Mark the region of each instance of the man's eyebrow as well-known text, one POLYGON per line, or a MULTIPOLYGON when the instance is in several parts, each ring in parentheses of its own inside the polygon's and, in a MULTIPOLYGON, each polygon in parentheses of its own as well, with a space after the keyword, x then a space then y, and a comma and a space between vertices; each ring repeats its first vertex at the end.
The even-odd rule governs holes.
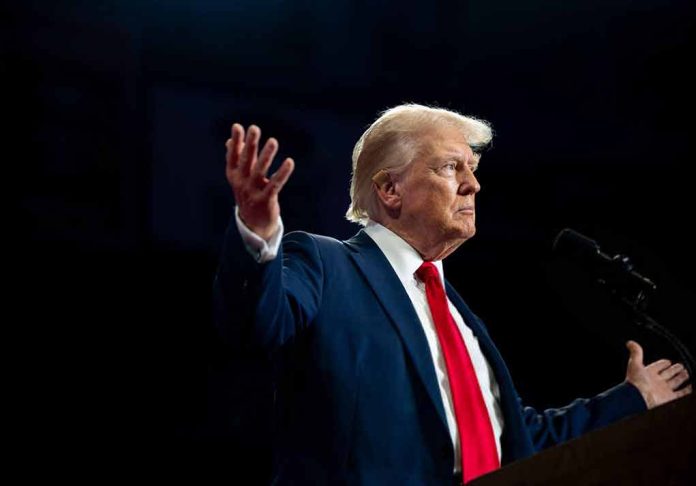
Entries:
MULTIPOLYGON (((442 161, 449 160, 455 160, 459 162, 464 162, 466 159, 466 154, 460 151, 449 151, 442 154, 438 159, 442 161)), ((470 157, 469 164, 477 164, 480 157, 480 154, 473 152, 473 157, 470 157)))

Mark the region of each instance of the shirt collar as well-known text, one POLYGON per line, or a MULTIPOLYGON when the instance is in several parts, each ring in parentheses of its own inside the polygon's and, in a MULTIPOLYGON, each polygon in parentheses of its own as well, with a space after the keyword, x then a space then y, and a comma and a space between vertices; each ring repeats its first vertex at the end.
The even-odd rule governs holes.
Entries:
MULTIPOLYGON (((396 273, 398 277, 405 286, 412 284, 415 278, 415 273, 424 261, 417 251, 398 235, 377 222, 370 220, 364 229, 368 236, 376 243, 387 259, 396 273)), ((436 266, 444 287, 444 274, 442 260, 431 262, 436 266)))

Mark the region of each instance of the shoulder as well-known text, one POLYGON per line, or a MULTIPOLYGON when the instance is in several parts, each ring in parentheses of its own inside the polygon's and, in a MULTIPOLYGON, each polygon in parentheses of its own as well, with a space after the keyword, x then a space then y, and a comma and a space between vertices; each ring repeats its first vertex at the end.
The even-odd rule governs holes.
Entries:
POLYGON ((302 254, 323 260, 332 260, 347 255, 348 249, 344 242, 332 237, 300 231, 293 231, 286 234, 283 238, 282 242, 283 252, 286 256, 292 254, 302 254))
POLYGON ((377 247, 367 235, 362 231, 347 240, 343 241, 332 237, 300 231, 288 232, 284 237, 282 246, 284 257, 298 257, 315 261, 328 268, 345 269, 346 266, 354 265, 356 259, 363 260, 367 259, 368 263, 373 262, 376 253, 382 254, 377 247))
POLYGON ((291 245, 312 246, 321 251, 346 251, 347 249, 346 242, 342 241, 332 237, 301 231, 293 231, 286 234, 283 238, 283 245, 291 245))
POLYGON ((334 238, 302 231, 292 231, 283 236, 283 245, 294 245, 313 246, 319 248, 328 248, 342 246, 342 243, 334 238))

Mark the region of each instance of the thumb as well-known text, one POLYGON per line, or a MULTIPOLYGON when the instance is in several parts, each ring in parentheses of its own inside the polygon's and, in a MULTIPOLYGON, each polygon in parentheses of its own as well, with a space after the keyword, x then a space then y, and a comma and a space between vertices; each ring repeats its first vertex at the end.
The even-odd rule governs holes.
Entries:
POLYGON ((643 366, 643 349, 636 341, 630 340, 625 344, 630 354, 629 359, 629 364, 635 364, 643 366))

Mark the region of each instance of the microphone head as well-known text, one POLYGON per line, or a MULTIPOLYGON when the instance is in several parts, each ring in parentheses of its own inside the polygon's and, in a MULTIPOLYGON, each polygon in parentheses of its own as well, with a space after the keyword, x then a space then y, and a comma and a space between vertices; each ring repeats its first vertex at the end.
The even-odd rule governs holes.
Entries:
POLYGON ((655 290, 655 284, 635 271, 629 259, 622 255, 609 256, 601 252, 599 244, 595 241, 571 229, 567 228, 559 232, 553 243, 553 250, 556 254, 578 263, 591 274, 596 276, 597 280, 613 289, 622 295, 629 296, 633 300, 644 300, 644 292, 655 290))
POLYGON ((592 260, 597 258, 600 254, 600 248, 597 242, 569 228, 565 228, 559 232, 553 243, 553 251, 561 255, 572 259, 587 260, 592 260))

